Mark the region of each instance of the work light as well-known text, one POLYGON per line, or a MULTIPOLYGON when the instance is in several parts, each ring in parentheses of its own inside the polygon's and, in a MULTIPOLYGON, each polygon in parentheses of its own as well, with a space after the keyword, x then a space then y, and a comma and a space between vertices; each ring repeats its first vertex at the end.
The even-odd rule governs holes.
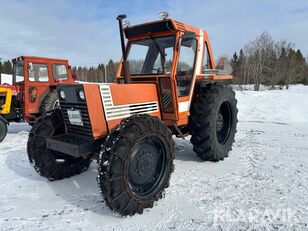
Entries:
POLYGON ((63 99, 65 99, 65 93, 62 89, 60 92, 60 97, 63 99))
POLYGON ((159 14, 159 18, 163 20, 167 19, 169 15, 168 12, 160 12, 159 14))
POLYGON ((81 100, 85 100, 85 95, 83 90, 80 90, 79 92, 79 96, 81 100))

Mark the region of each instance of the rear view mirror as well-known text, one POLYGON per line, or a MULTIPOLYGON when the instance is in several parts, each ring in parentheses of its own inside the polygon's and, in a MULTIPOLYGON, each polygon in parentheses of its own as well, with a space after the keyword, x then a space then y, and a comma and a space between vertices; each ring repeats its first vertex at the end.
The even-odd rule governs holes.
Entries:
POLYGON ((221 70, 223 70, 227 75, 231 75, 233 73, 233 69, 227 57, 221 57, 219 61, 216 66, 216 69, 221 70))
POLYGON ((33 63, 31 61, 28 65, 29 72, 30 70, 32 73, 33 69, 33 63))

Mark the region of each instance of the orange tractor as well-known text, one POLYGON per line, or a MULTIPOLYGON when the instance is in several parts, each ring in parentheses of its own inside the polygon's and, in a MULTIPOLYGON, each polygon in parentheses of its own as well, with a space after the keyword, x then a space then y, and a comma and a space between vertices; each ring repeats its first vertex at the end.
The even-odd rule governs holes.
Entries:
POLYGON ((98 185, 107 205, 113 210, 123 215, 132 215, 143 212, 145 208, 152 207, 154 202, 162 197, 164 191, 169 185, 169 180, 174 168, 174 143, 172 136, 184 137, 190 135, 194 151, 202 160, 219 161, 227 157, 234 141, 237 121, 237 102, 233 90, 222 83, 232 78, 226 71, 216 69, 209 39, 207 32, 168 18, 164 14, 162 20, 139 25, 123 28, 124 14, 117 17, 119 23, 123 56, 117 74, 117 84, 86 84, 58 85, 57 90, 61 107, 39 118, 34 125, 29 135, 28 144, 28 155, 31 163, 39 174, 50 180, 58 180, 81 173, 89 167, 92 159, 96 159, 98 163, 98 185), (124 35, 128 41, 125 47, 124 35))
POLYGON ((55 89, 56 84, 61 83, 73 83, 74 80, 69 69, 68 60, 46 58, 26 56, 22 56, 12 60, 13 64, 13 73, 12 86, 4 82, 0 87, 0 142, 4 139, 7 133, 7 125, 11 122, 18 122, 25 121, 31 124, 42 114, 57 107, 59 102, 57 93, 55 89))

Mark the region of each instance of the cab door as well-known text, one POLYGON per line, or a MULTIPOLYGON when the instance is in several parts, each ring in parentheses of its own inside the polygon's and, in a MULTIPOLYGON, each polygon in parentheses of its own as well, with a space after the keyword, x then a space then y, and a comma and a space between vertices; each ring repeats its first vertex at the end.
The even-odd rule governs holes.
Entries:
POLYGON ((27 118, 32 114, 40 113, 40 107, 39 109, 40 102, 49 90, 50 81, 54 81, 51 78, 51 71, 48 62, 41 60, 36 61, 28 62, 26 64, 26 69, 27 73, 25 82, 24 101, 25 99, 24 107, 24 111, 27 118))
POLYGON ((190 98, 192 90, 195 80, 195 71, 197 52, 198 42, 194 33, 189 33, 184 34, 181 40, 179 55, 176 71, 176 79, 178 110, 178 125, 184 125, 188 123, 188 120, 190 104, 191 99, 190 98))

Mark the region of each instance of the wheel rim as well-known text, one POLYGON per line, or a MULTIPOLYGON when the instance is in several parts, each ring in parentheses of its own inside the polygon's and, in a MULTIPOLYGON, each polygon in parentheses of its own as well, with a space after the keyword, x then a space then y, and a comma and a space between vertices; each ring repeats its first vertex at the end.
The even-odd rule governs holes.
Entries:
POLYGON ((166 172, 167 152, 166 145, 164 141, 155 135, 150 135, 140 140, 135 146, 130 157, 128 164, 128 183, 133 192, 142 197, 155 194, 163 180, 166 172))
POLYGON ((217 139, 220 144, 225 144, 227 141, 229 137, 232 124, 232 114, 230 104, 226 101, 224 101, 221 105, 219 109, 219 110, 216 122, 216 131, 217 139))

